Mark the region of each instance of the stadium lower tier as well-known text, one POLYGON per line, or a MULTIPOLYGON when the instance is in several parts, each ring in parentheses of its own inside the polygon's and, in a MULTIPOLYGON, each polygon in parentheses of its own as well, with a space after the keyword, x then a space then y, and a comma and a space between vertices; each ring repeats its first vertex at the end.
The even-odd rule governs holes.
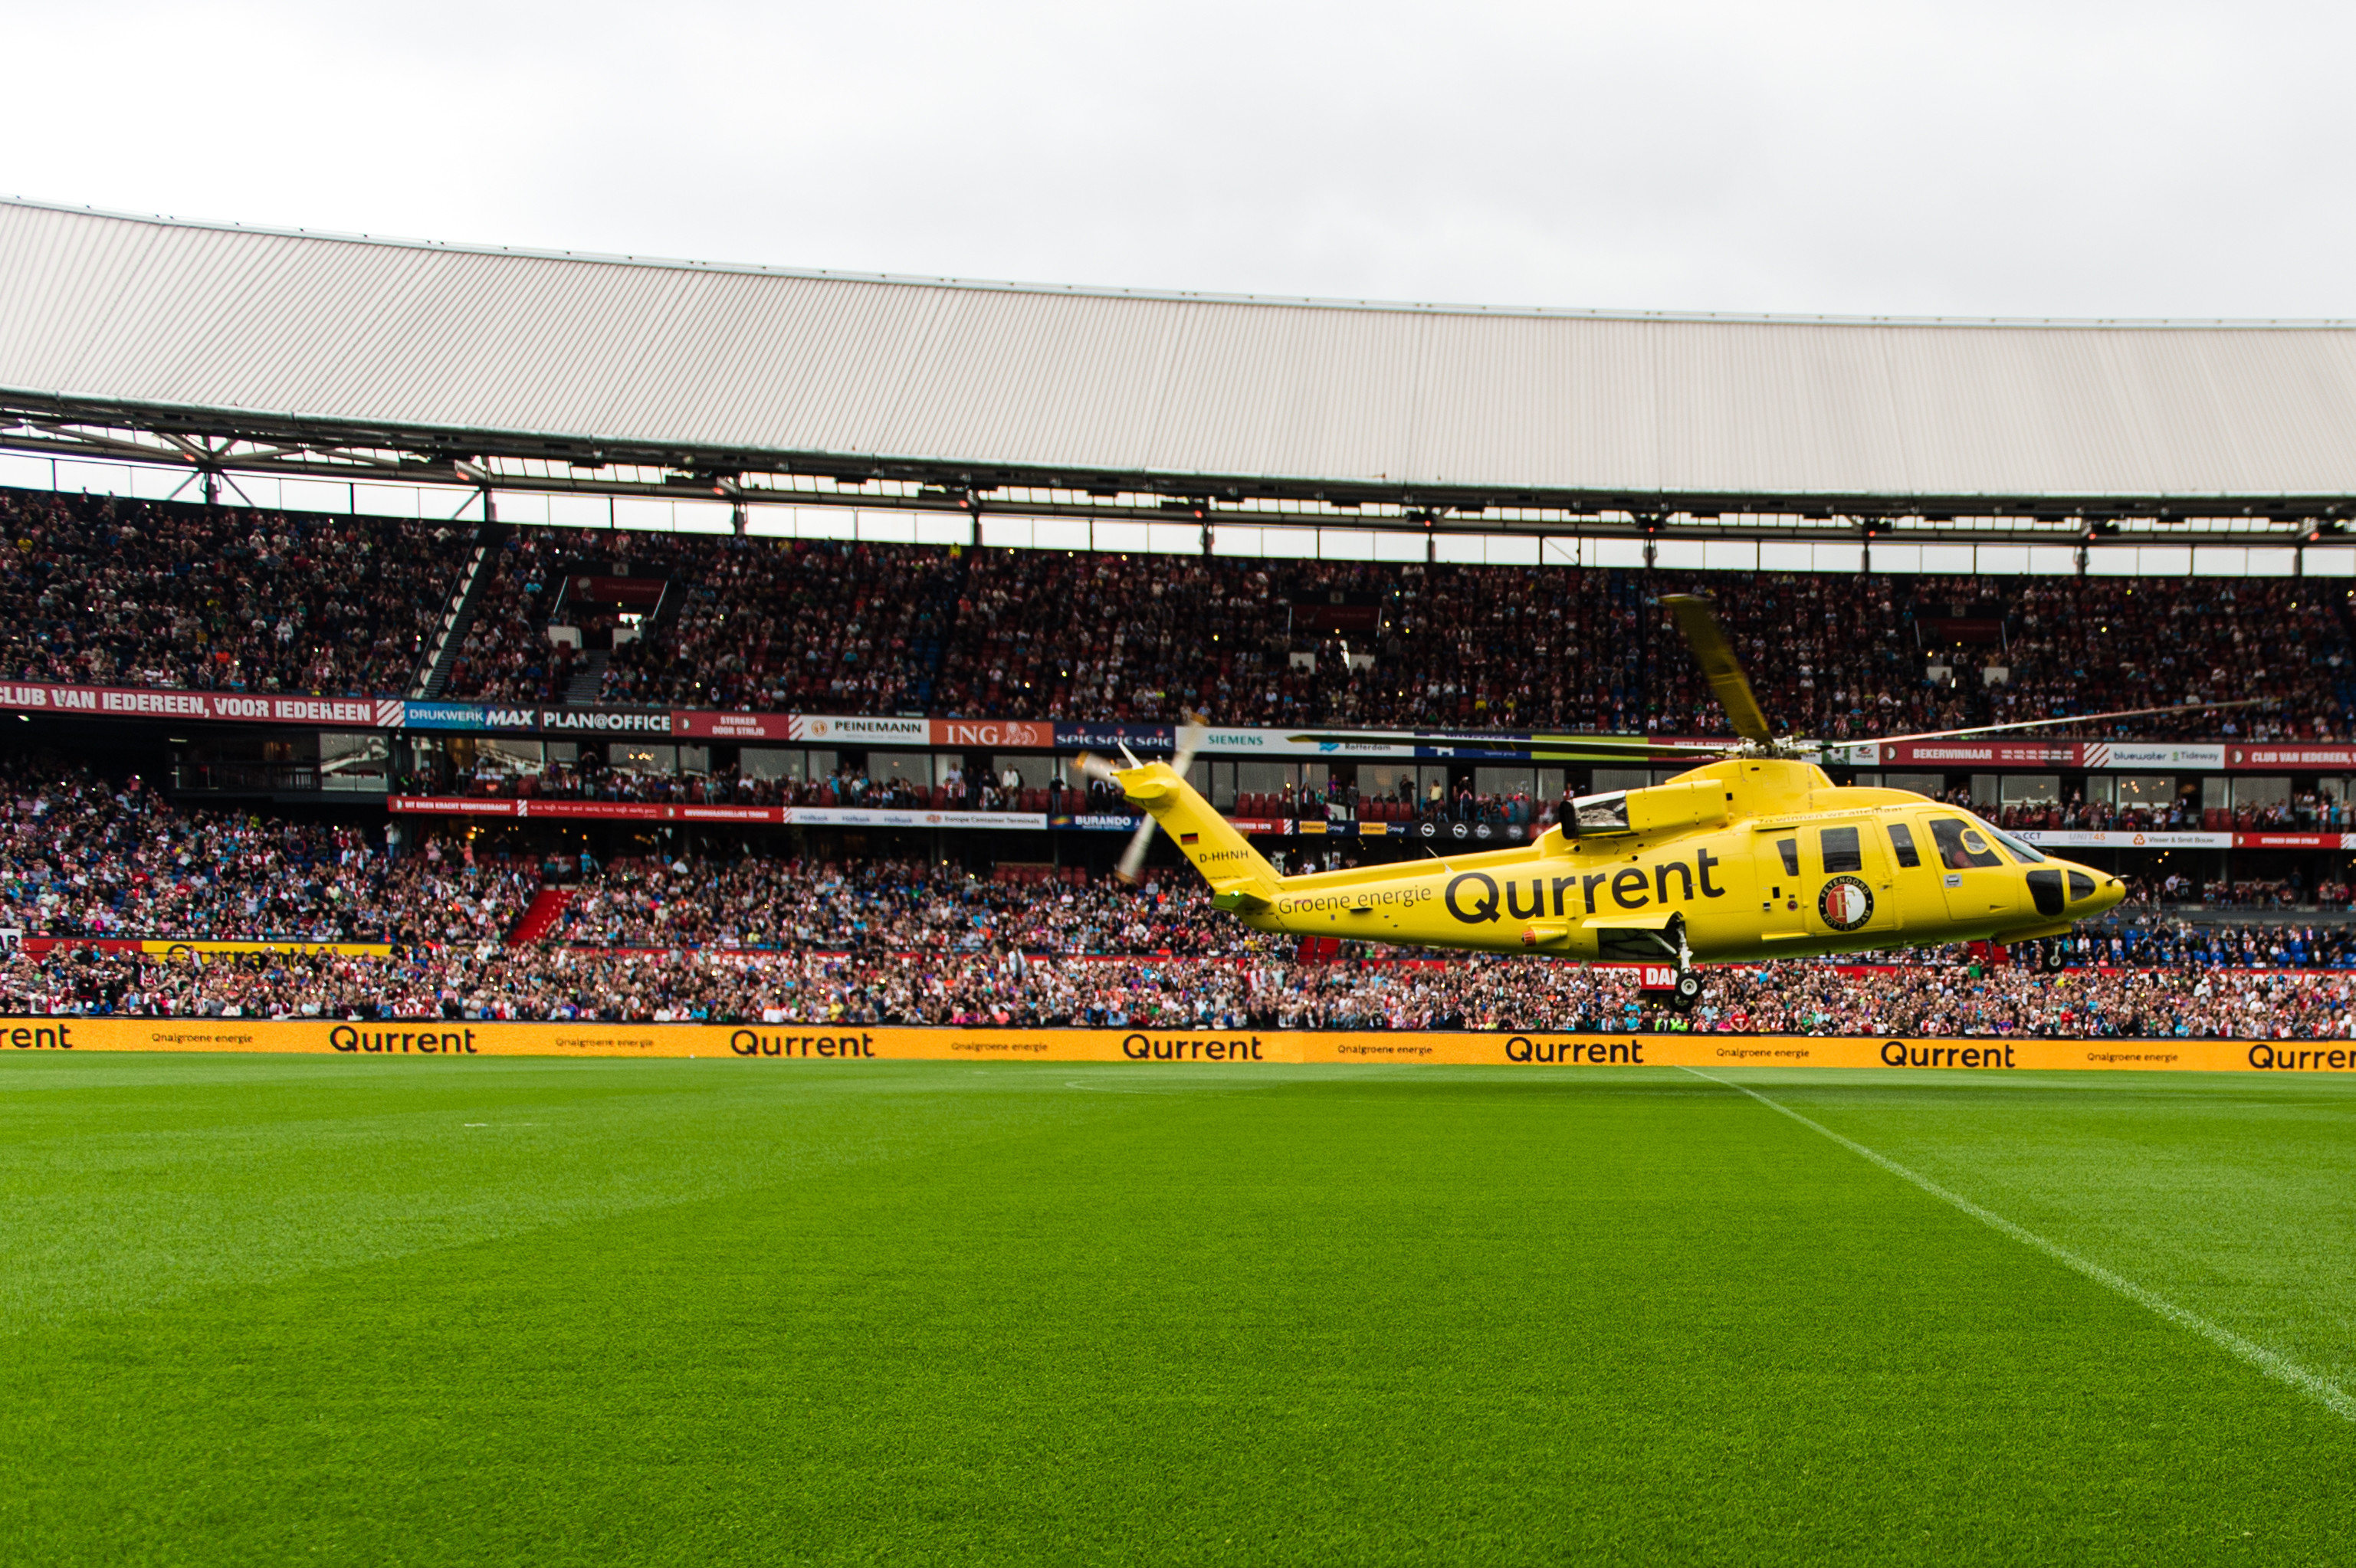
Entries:
POLYGON ((1528 1029, 1836 1036, 2287 1040, 2356 1038, 2356 975, 2307 971, 2043 970, 2024 966, 1782 965, 1708 969, 1701 1006, 1682 1019, 1640 994, 1635 972, 1539 961, 1474 959, 1311 965, 1264 960, 1025 959, 1017 955, 870 956, 706 950, 656 955, 487 946, 374 955, 348 952, 127 952, 62 944, 14 955, 0 971, 0 1014, 17 1016, 762 1023, 1384 1031, 1528 1029))

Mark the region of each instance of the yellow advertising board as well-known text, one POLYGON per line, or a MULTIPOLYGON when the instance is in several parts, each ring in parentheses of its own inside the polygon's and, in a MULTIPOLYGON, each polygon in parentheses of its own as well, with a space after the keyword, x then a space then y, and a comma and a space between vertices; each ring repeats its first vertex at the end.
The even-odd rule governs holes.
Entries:
POLYGON ((196 1019, 0 1018, 0 1050, 314 1053, 358 1058, 513 1056, 690 1058, 805 1063, 902 1061, 1016 1061, 1153 1064, 1486 1065, 1544 1072, 1633 1066, 1717 1068, 1755 1066, 1993 1072, 2043 1070, 2285 1071, 2315 1073, 2356 1072, 2356 1041, 1922 1039, 1622 1033, 1569 1031, 1384 1033, 857 1027, 798 1024, 728 1025, 196 1019))

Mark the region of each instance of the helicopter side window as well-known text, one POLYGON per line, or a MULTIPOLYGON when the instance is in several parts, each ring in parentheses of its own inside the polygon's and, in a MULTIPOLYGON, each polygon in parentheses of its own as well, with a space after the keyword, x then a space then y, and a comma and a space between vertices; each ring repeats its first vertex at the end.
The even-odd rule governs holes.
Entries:
POLYGON ((1959 818, 1933 818, 1929 825, 1942 867, 1953 869, 2000 866, 2002 861, 1979 828, 1959 818))
POLYGON ((1898 864, 1902 868, 1917 868, 1922 863, 1911 828, 1906 823, 1891 822, 1887 825, 1898 864))
POLYGON ((1863 868, 1858 828, 1853 827, 1826 827, 1821 831, 1820 843, 1824 873, 1860 872, 1863 868))
POLYGON ((1776 846, 1786 875, 1794 878, 1799 876, 1799 859, 1796 837, 1776 840, 1776 846))

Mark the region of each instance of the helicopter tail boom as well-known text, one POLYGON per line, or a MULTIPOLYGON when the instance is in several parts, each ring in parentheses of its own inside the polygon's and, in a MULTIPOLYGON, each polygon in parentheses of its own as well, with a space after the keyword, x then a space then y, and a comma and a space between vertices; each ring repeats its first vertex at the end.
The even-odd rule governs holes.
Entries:
POLYGON ((1267 908, 1276 898, 1280 878, 1271 864, 1179 773, 1162 762, 1115 771, 1113 776, 1128 798, 1149 813, 1211 885, 1217 906, 1247 914, 1267 908))

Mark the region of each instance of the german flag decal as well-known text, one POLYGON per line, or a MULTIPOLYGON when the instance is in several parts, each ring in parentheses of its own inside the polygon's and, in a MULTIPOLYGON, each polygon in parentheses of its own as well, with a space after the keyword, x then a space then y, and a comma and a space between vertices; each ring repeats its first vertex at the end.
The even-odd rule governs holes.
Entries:
POLYGON ((1191 847, 1197 843, 1199 835, 1194 833, 1185 833, 1181 835, 1180 841, 1183 847, 1191 847))

